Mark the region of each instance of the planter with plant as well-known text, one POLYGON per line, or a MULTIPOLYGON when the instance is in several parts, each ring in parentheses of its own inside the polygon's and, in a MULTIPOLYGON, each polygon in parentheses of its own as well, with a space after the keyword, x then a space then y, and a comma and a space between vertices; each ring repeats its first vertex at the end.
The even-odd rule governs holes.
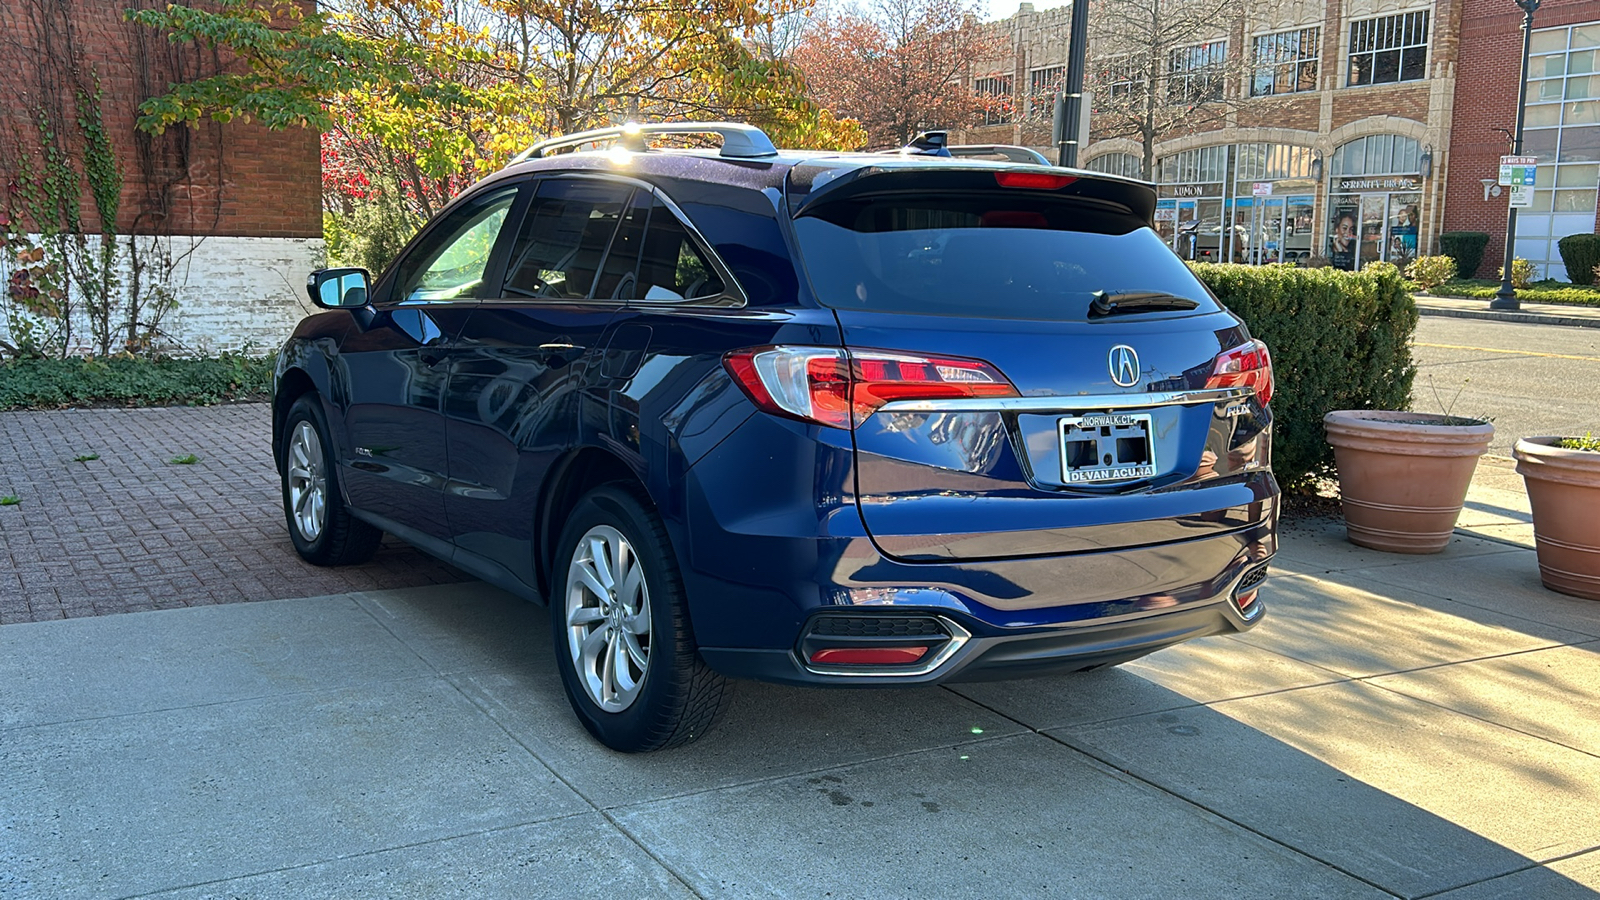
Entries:
POLYGON ((1600 600, 1600 438, 1588 433, 1581 438, 1547 436, 1523 438, 1514 447, 1518 473, 1524 477, 1532 509, 1535 538, 1541 580, 1548 589, 1582 598, 1600 600))
POLYGON ((1449 543, 1479 457, 1485 453, 1494 433, 1493 425, 1483 419, 1404 411, 1342 410, 1329 413, 1323 418, 1328 440, 1333 447, 1349 541, 1382 551, 1417 554, 1439 552, 1449 543))

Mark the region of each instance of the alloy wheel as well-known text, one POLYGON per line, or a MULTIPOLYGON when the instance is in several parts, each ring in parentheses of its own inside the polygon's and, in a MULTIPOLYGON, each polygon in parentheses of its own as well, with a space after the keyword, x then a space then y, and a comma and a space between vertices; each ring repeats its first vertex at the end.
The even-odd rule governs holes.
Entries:
POLYGON ((569 564, 564 619, 568 630, 567 644, 575 670, 589 698, 605 711, 614 713, 626 710, 638 697, 646 675, 651 635, 651 621, 648 591, 643 566, 629 541, 620 531, 606 524, 590 528, 578 541, 569 564))
POLYGON ((291 518, 301 537, 308 542, 315 542, 326 526, 327 479, 321 442, 314 426, 308 421, 303 420, 297 423, 292 433, 288 449, 287 476, 291 518))

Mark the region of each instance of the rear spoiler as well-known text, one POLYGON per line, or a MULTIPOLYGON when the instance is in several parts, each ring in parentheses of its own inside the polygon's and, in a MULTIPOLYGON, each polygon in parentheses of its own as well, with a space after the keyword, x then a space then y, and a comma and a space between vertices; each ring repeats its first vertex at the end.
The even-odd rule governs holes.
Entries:
POLYGON ((863 165, 841 165, 855 160, 821 159, 796 165, 788 175, 786 192, 792 216, 798 218, 820 203, 898 193, 1019 191, 1094 201, 1133 216, 1147 224, 1152 222, 1158 196, 1152 184, 1085 170, 1038 166, 1024 166, 922 157, 902 159, 888 158, 863 165))

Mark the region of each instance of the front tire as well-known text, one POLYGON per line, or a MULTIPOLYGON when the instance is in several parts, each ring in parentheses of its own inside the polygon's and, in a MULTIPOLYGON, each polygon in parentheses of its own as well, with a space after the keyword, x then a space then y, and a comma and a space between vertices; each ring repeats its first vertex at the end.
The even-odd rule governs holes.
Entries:
POLYGON ((664 526, 639 494, 627 485, 613 484, 599 487, 580 500, 563 528, 554 558, 558 566, 549 605, 557 662, 569 701, 584 727, 602 744, 621 752, 647 752, 687 744, 707 732, 731 698, 731 686, 700 659, 690 628, 684 589, 664 526))
POLYGON ((339 566, 363 563, 373 556, 382 538, 382 531, 353 517, 344 503, 337 475, 337 465, 324 413, 316 394, 305 394, 295 401, 285 420, 280 478, 288 532, 297 552, 304 560, 318 566, 339 566))

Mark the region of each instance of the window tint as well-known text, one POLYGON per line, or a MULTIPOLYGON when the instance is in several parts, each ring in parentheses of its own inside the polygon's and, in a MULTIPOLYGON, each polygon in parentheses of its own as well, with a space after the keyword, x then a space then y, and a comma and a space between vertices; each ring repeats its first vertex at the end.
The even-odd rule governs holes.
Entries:
POLYGON ((673 301, 709 297, 724 293, 725 286, 699 246, 678 217, 662 201, 656 200, 651 212, 648 229, 644 241, 633 299, 652 301, 673 301))
POLYGON ((518 188, 512 186, 489 192, 465 203, 450 213, 402 263, 397 274, 398 297, 410 301, 445 301, 477 296, 492 252, 518 188))
POLYGON ((506 296, 566 299, 588 299, 598 271, 632 191, 632 187, 595 181, 552 179, 541 182, 512 250, 503 291, 506 296))
POLYGON ((653 195, 645 191, 635 191, 614 237, 602 271, 593 293, 594 297, 601 299, 627 300, 636 298, 636 280, 640 254, 654 199, 653 195))
POLYGON ((826 205, 794 222, 809 275, 822 303, 833 308, 994 318, 1085 321, 1094 292, 1162 291, 1198 301, 1202 312, 1218 309, 1206 290, 1156 233, 1137 219, 1051 198, 988 196, 980 197, 926 197, 844 201, 826 205))

